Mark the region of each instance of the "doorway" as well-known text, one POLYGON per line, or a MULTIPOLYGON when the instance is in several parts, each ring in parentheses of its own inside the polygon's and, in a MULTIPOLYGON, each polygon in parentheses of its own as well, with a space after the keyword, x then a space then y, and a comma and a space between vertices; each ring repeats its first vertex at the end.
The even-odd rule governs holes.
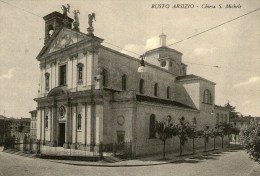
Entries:
POLYGON ((59 123, 59 144, 58 145, 62 147, 63 147, 63 145, 65 142, 65 123, 59 123))
POLYGON ((125 146, 125 131, 117 131, 117 148, 119 151, 123 151, 125 146))

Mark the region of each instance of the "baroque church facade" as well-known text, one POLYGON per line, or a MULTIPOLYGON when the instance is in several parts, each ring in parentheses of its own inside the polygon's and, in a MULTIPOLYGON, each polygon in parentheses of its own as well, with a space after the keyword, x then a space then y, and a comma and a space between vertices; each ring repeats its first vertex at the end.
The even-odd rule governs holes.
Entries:
MULTIPOLYGON (((211 81, 195 75, 187 75, 187 66, 182 61, 182 53, 166 46, 166 35, 160 35, 161 47, 145 52, 145 73, 140 73, 136 71, 140 64, 140 60, 102 45, 103 39, 93 35, 93 28, 91 23, 87 34, 80 32, 78 26, 78 19, 73 20, 64 13, 52 12, 44 17, 45 23, 45 43, 37 58, 40 64, 40 85, 38 97, 34 99, 37 103, 37 137, 46 145, 54 147, 60 147, 96 151, 99 144, 106 144, 131 142, 131 152, 135 155, 140 155, 156 153, 161 151, 161 142, 156 138, 154 129, 156 120, 164 120, 168 117, 177 122, 179 118, 183 117, 200 130, 206 127, 213 128, 217 122, 217 114, 223 114, 223 121, 229 121, 228 112, 224 109, 215 105, 215 83, 211 81)), ((167 146, 178 145, 173 142, 168 142, 167 146)))

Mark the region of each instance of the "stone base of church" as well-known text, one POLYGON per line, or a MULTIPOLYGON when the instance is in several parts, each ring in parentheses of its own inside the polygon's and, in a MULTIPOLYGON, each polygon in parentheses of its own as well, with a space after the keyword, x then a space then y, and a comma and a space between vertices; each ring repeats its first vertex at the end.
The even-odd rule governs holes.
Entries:
POLYGON ((49 146, 53 147, 57 147, 57 142, 55 141, 50 141, 49 146))

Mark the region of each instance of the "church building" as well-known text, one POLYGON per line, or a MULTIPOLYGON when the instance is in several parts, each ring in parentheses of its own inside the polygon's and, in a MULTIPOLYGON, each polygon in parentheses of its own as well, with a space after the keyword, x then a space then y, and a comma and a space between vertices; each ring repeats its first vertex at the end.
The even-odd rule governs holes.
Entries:
MULTIPOLYGON (((78 13, 74 11, 74 20, 68 16, 64 7, 64 13, 53 12, 43 17, 45 24, 45 41, 42 49, 36 58, 40 65, 40 85, 38 97, 34 99, 37 103, 37 136, 46 146, 69 148, 81 150, 97 151, 99 144, 118 144, 131 142, 131 152, 136 156, 161 152, 161 141, 155 137, 155 120, 161 121, 171 117, 172 121, 177 122, 179 118, 183 117, 199 129, 213 128, 217 121, 216 112, 220 111, 226 114, 224 120, 229 121, 228 112, 215 105, 215 83, 202 77, 191 74, 187 75, 187 65, 182 62, 182 53, 166 46, 166 34, 160 34, 160 47, 148 51, 143 55, 145 63, 140 64, 140 59, 132 57, 105 46, 101 43, 105 40, 95 36, 92 24, 95 14, 89 15, 89 27, 86 34, 79 31, 78 13), (146 72, 137 72, 138 68, 144 65, 146 72)), ((172 149, 174 144, 178 150, 179 146, 169 140, 167 152, 172 149)))

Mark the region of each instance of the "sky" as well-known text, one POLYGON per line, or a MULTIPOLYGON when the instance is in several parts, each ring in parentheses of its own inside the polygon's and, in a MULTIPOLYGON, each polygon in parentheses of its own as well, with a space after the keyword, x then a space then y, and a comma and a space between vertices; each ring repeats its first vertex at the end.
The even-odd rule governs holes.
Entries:
MULTIPOLYGON (((93 25, 95 29, 94 34, 104 40, 104 45, 138 58, 138 56, 124 50, 121 48, 142 54, 147 50, 158 47, 158 37, 163 31, 167 36, 167 45, 182 40, 251 11, 260 7, 260 0, 186 0, 130 0, 126 1, 114 0, 75 0, 71 1, 23 0, 3 0, 17 7, 10 6, 0 0, 0 15, 1 19, 0 30, 0 114, 10 117, 30 117, 29 111, 34 110, 37 105, 33 99, 37 97, 39 84, 40 73, 39 62, 35 59, 43 46, 44 38, 44 21, 42 17, 54 11, 61 11, 61 5, 69 3, 72 10, 79 9, 80 31, 86 33, 88 14, 96 12, 96 20, 93 25), (175 4, 189 4, 195 8, 171 8, 175 4), (170 8, 152 8, 152 4, 169 4, 170 8), (241 5, 241 8, 224 8, 225 4, 232 4, 241 5), (202 8, 202 4, 210 6, 216 6, 216 8, 202 8), (106 43, 110 43, 122 47, 117 48, 106 43), (25 12, 19 9, 23 9, 31 13, 25 12), (222 7, 218 9, 220 3, 222 7)), ((244 115, 260 116, 260 17, 260 10, 255 12, 200 35, 170 46, 183 53, 183 62, 188 65, 188 74, 194 74, 210 80, 216 83, 215 92, 216 99, 215 104, 224 105, 229 101, 231 105, 236 106, 236 110, 244 115)), ((68 14, 73 18, 73 13, 68 14)))

